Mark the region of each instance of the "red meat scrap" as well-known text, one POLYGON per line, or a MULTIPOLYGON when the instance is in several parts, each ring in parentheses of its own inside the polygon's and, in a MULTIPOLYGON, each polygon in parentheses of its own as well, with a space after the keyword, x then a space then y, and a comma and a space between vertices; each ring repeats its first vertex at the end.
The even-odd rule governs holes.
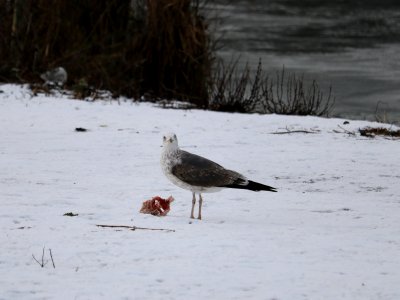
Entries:
POLYGON ((140 213, 149 214, 151 214, 155 216, 166 216, 170 210, 170 205, 174 200, 175 199, 171 196, 166 199, 162 198, 158 196, 156 196, 152 198, 152 199, 144 201, 140 210, 140 213))

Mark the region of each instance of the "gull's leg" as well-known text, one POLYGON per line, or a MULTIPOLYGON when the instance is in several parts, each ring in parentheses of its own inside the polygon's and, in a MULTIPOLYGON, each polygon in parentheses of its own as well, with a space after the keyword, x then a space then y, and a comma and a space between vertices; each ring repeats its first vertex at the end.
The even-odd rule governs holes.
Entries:
POLYGON ((194 209, 196 201, 195 194, 193 191, 192 206, 191 210, 191 214, 190 218, 194 219, 194 209))
POLYGON ((199 194, 199 206, 198 219, 201 220, 201 212, 203 200, 201 194, 199 194))

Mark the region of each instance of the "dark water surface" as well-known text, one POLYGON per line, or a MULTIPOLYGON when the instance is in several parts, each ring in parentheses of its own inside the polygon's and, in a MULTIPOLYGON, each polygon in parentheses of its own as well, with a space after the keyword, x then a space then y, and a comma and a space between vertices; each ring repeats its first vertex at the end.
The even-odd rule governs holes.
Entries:
POLYGON ((241 55, 242 64, 248 62, 256 68, 258 60, 262 59, 264 69, 272 73, 283 68, 304 75, 309 80, 316 79, 321 86, 326 88, 331 85, 336 98, 336 103, 333 115, 349 118, 375 120, 376 103, 380 102, 378 113, 382 116, 386 114, 389 122, 400 121, 400 1, 366 1, 268 0, 228 1, 218 0, 210 4, 211 10, 218 20, 217 35, 221 36, 221 43, 223 47, 218 54, 229 61, 233 55, 241 55))

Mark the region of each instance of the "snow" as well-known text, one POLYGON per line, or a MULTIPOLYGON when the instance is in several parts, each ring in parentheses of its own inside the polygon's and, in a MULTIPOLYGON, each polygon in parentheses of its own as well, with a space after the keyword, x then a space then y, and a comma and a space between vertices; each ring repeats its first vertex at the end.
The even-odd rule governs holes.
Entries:
POLYGON ((362 121, 352 121, 344 126, 344 120, 294 116, 230 114, 195 110, 161 109, 145 103, 138 104, 128 100, 95 102, 72 100, 65 96, 35 96, 25 87, 13 85, 0 85, 0 211, 0 299, 313 299, 400 299, 400 245, 399 140, 380 138, 371 139, 350 135, 341 130, 356 131, 361 127, 383 125, 362 121), (278 193, 226 190, 212 194, 204 194, 203 221, 190 219, 191 193, 173 186, 163 175, 159 164, 163 134, 170 131, 176 132, 182 149, 207 157, 252 179, 278 188, 278 193), (156 195, 176 198, 167 217, 156 217, 139 213, 142 202, 156 195), (124 225, 175 230, 175 232, 100 228, 96 224, 124 225), (318 130, 315 134, 273 134, 287 129, 318 130), (46 264, 42 269, 32 256, 40 261, 44 246, 46 264), (75 132, 76 127, 87 128, 88 132, 75 132), (77 213, 76 217, 62 216, 69 212, 77 213), (55 268, 51 264, 49 248, 52 252, 55 268))

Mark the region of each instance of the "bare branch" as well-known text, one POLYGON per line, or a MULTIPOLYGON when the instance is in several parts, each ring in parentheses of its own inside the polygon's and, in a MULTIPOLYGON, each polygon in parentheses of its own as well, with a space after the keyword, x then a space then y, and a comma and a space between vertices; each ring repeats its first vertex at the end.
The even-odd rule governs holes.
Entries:
POLYGON ((287 72, 284 67, 273 76, 269 76, 262 68, 261 58, 255 71, 251 70, 249 64, 246 64, 244 68, 239 69, 238 63, 238 59, 232 61, 227 66, 220 62, 216 69, 213 77, 211 81, 209 94, 210 98, 209 109, 214 110, 230 112, 255 113, 267 114, 271 113, 293 115, 304 115, 329 116, 334 104, 335 100, 332 96, 332 89, 330 86, 325 96, 315 79, 308 84, 303 75, 299 76, 292 72, 287 72))
POLYGON ((98 224, 95 226, 105 228, 124 228, 129 229, 133 231, 137 230, 143 230, 160 231, 174 232, 176 231, 171 229, 153 228, 139 227, 135 226, 121 225, 108 225, 98 224))
POLYGON ((342 132, 350 135, 354 135, 355 137, 356 133, 351 131, 347 130, 341 126, 339 124, 338 127, 342 130, 344 131, 342 132))
POLYGON ((300 133, 311 134, 315 134, 320 132, 320 130, 313 129, 309 130, 290 130, 290 129, 286 127, 286 131, 277 132, 273 132, 269 134, 283 134, 300 133))
POLYGON ((39 262, 33 254, 32 255, 33 259, 43 268, 45 266, 41 265, 43 264, 39 262))
POLYGON ((48 262, 47 260, 45 263, 44 259, 45 247, 43 247, 41 261, 40 261, 32 254, 33 259, 43 268, 48 262))
POLYGON ((49 251, 52 263, 54 269, 55 269, 55 265, 52 253, 52 251, 50 248, 49 251))

